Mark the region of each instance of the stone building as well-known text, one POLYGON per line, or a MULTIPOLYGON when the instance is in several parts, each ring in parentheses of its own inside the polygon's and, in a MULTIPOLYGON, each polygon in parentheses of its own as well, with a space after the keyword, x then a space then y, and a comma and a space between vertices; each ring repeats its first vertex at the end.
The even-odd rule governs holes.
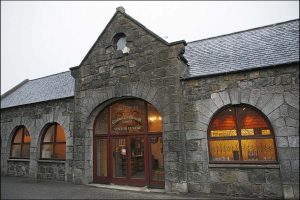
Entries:
POLYGON ((33 80, 26 80, 1 96, 1 175, 23 176, 41 179, 52 179, 72 182, 80 184, 94 183, 115 184, 164 188, 166 192, 199 193, 272 198, 299 199, 299 19, 207 39, 187 43, 183 40, 171 43, 167 42, 125 13, 120 6, 80 64, 69 71, 33 80))

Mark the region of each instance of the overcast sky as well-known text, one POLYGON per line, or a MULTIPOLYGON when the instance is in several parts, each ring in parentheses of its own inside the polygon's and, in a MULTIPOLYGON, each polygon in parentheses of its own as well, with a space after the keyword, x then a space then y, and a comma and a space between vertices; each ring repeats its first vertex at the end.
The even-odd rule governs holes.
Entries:
POLYGON ((1 95, 25 79, 34 79, 69 70, 70 67, 79 65, 83 58, 94 43, 115 12, 117 6, 122 6, 126 9, 126 13, 169 42, 184 40, 188 42, 221 35, 299 18, 299 1, 218 1, 207 2, 203 1, 169 1, 165 2, 159 1, 93 1, 89 2, 79 1, 68 1, 64 2, 56 1, 47 2, 41 1, 25 1, 21 2, 15 1, 1 1, 1 95))

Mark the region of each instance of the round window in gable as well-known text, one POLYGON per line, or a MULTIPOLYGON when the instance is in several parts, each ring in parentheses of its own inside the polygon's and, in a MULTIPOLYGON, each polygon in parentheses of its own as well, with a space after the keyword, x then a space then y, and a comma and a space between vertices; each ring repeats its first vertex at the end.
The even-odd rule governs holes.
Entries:
POLYGON ((115 35, 112 42, 113 44, 114 49, 119 50, 120 50, 124 53, 129 53, 129 49, 130 48, 126 47, 127 42, 126 39, 126 35, 123 33, 119 33, 115 35))

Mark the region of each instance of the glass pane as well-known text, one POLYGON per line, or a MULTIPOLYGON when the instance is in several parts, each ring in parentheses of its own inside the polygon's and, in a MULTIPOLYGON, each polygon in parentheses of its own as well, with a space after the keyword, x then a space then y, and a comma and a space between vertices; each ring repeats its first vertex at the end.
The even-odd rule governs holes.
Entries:
POLYGON ((128 150, 126 146, 126 142, 125 138, 118 138, 116 139, 112 139, 112 161, 113 173, 113 177, 126 177, 127 173, 128 152, 127 152, 128 150))
POLYGON ((144 178, 145 174, 144 169, 144 138, 132 138, 130 139, 131 149, 131 177, 134 178, 144 178))
POLYGON ((13 143, 21 143, 22 141, 22 137, 23 127, 21 128, 19 128, 16 133, 14 139, 13 143))
POLYGON ((152 173, 152 180, 160 181, 164 181, 164 171, 163 152, 163 141, 161 136, 153 136, 155 137, 150 137, 151 152, 152 156, 151 155, 152 173))
POLYGON ((268 129, 264 129, 266 130, 261 130, 261 134, 264 135, 270 135, 271 133, 272 132, 268 129))
POLYGON ((64 128, 58 124, 57 123, 56 138, 56 142, 65 142, 65 139, 64 128))
POLYGON ((66 155, 66 145, 64 144, 55 144, 54 147, 55 147, 53 159, 65 159, 66 155))
POLYGON ((263 161, 275 161, 276 159, 274 143, 273 139, 252 139, 250 140, 241 140, 242 150, 243 158, 246 162, 247 160, 250 161, 256 160, 263 161))
POLYGON ((240 160, 238 140, 218 140, 216 141, 209 141, 211 158, 212 161, 227 161, 240 160))
POLYGON ((54 133, 53 135, 54 131, 55 125, 51 125, 47 130, 45 134, 43 142, 53 142, 54 137, 53 139, 53 137, 54 133))
POLYGON ((148 105, 148 131, 151 132, 162 132, 162 119, 160 114, 155 107, 150 104, 146 104, 148 105))
POLYGON ((235 110, 232 108, 227 108, 220 112, 213 120, 211 124, 210 135, 212 137, 221 137, 236 136, 237 134, 236 127, 236 123, 235 110))
POLYGON ((236 130, 211 130, 211 137, 225 137, 232 136, 236 136, 237 134, 236 130))
POLYGON ((111 106, 111 132, 115 134, 126 133, 143 133, 144 108, 144 102, 143 102, 139 100, 125 100, 120 102, 116 103, 111 106))
POLYGON ((24 143, 30 143, 31 140, 30 135, 27 129, 25 127, 24 133, 25 131, 24 139, 24 143))
POLYGON ((22 147, 22 158, 29 158, 30 156, 30 144, 23 144, 22 147))
POLYGON ((109 109, 107 108, 102 111, 101 112, 97 117, 95 121, 95 134, 107 134, 108 132, 108 111, 109 109))
POLYGON ((51 159, 53 156, 53 145, 51 144, 43 144, 42 147, 42 152, 41 157, 44 158, 51 159))
POLYGON ((126 45, 126 37, 121 37, 117 42, 117 50, 123 50, 126 45))
POLYGON ((107 139, 98 139, 97 142, 97 176, 107 176, 107 139))
POLYGON ((241 129, 241 135, 244 136, 249 136, 254 135, 254 129, 241 129))
POLYGON ((258 113, 250 108, 246 107, 240 107, 242 108, 238 108, 238 112, 241 122, 241 134, 242 136, 257 135, 267 135, 271 134, 267 123, 265 119, 258 113))
POLYGON ((12 145, 11 150, 11 157, 18 158, 22 157, 21 156, 21 145, 19 144, 17 145, 12 145))

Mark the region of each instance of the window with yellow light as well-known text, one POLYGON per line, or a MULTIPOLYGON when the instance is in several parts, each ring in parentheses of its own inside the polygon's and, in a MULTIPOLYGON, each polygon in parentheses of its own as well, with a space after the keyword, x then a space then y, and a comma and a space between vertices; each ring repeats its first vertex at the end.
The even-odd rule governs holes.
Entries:
POLYGON ((224 108, 215 114, 210 123, 208 131, 208 139, 210 163, 257 163, 261 164, 266 163, 276 163, 277 161, 275 140, 271 125, 265 116, 257 109, 251 106, 241 104, 227 107, 224 108))

